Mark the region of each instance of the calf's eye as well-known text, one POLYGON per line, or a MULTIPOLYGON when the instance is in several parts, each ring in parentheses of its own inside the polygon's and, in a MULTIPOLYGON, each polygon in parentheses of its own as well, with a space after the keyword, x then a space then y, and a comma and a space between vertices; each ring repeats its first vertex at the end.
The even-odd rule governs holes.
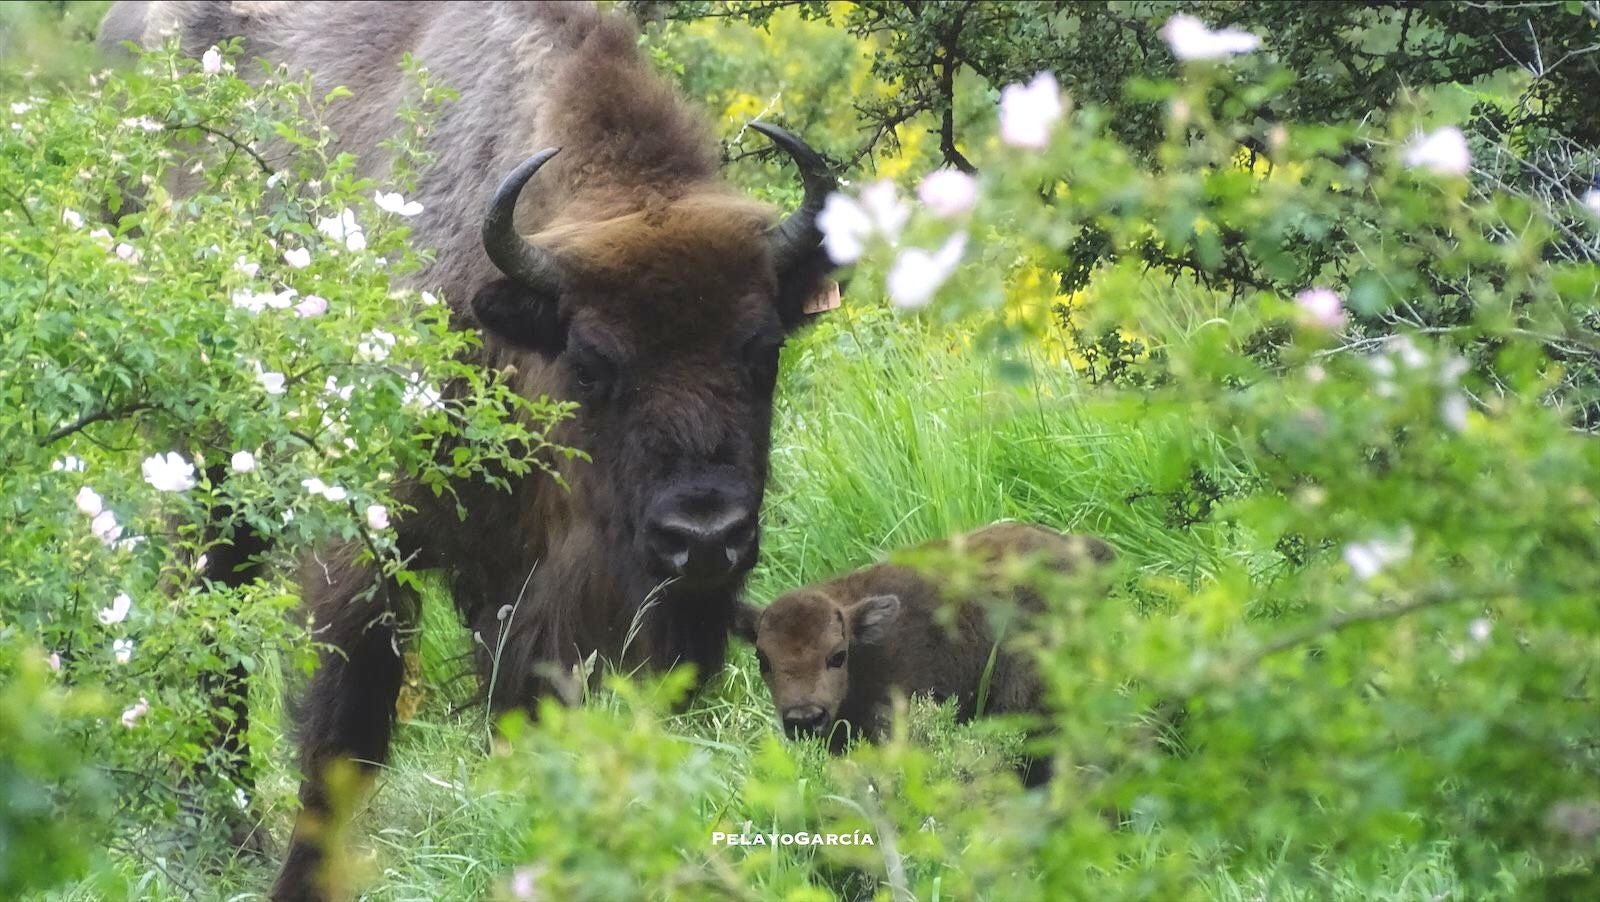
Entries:
POLYGON ((757 656, 759 672, 764 675, 770 673, 770 663, 765 654, 758 652, 757 656))
POLYGON ((844 650, 840 650, 828 658, 827 665, 830 669, 836 669, 844 666, 846 662, 847 652, 844 650))

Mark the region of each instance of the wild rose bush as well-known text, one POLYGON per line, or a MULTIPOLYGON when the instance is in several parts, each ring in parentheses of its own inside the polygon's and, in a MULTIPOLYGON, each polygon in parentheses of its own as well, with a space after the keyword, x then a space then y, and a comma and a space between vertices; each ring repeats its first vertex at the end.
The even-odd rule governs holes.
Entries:
MULTIPOLYGON (((1167 106, 1167 135, 1152 166, 1112 135, 1108 109, 1076 106, 1047 73, 997 93, 991 141, 968 152, 980 174, 939 169, 910 186, 869 179, 829 199, 820 221, 830 254, 849 265, 847 308, 878 303, 954 328, 1026 388, 1040 383, 1040 341, 1068 313, 1081 343, 1059 365, 1081 369, 1087 344, 1116 336, 1136 377, 1028 399, 1019 420, 1074 409, 1105 433, 1144 429, 1157 479, 1137 496, 1097 498, 1077 519, 1114 535, 1138 497, 1170 503, 1173 534, 1203 522, 1224 538, 1204 556, 1178 562, 1126 545, 1109 598, 1080 585, 1048 585, 1051 609, 1029 637, 1052 688, 1048 740, 1058 776, 1044 793, 1025 794, 997 762, 960 775, 924 725, 833 760, 758 728, 746 768, 710 788, 693 715, 659 738, 670 754, 638 739, 637 694, 625 690, 608 710, 561 718, 565 730, 492 765, 499 787, 509 774, 534 774, 585 810, 624 810, 638 780, 617 787, 588 751, 628 735, 659 758, 628 763, 668 787, 681 816, 651 827, 660 845, 575 820, 568 807, 499 797, 518 868, 498 886, 512 899, 575 891, 573 873, 557 866, 627 842, 626 885, 687 898, 690 886, 797 899, 883 892, 894 898, 1195 898, 1271 865, 1258 887, 1333 894, 1338 875, 1379 875, 1401 849, 1444 848, 1463 897, 1586 895, 1600 852, 1600 713, 1589 684, 1599 655, 1600 453, 1562 376, 1574 354, 1597 354, 1598 262, 1545 252, 1571 219, 1600 229, 1600 219, 1475 184, 1472 143, 1453 122, 1468 100, 1448 91, 1366 124, 1304 126, 1254 121, 1288 77, 1249 56, 1261 38, 1188 20, 1162 31, 1174 54, 1188 63, 1183 80, 1130 86, 1167 106), (875 831, 877 847, 714 847, 692 840, 696 831, 875 831), (1295 292, 1208 290, 1206 278, 1238 259, 1300 286, 1295 292), (1152 258, 1198 260, 1191 278, 1151 277, 1152 258), (1020 276, 1039 267, 1057 275, 1029 290, 1020 276), (1271 153, 1252 158, 1240 146, 1259 134, 1271 153), (1106 264, 1082 270, 1086 241, 1106 264)), ((865 361, 891 337, 867 316, 804 345, 848 338, 865 361)), ((807 391, 835 391, 845 376, 820 364, 807 391)))
MULTIPOLYGON (((308 666, 314 649, 283 577, 230 591, 201 580, 202 562, 229 538, 207 524, 242 523, 274 544, 270 564, 286 565, 320 542, 352 539, 399 580, 413 579, 393 540, 403 481, 442 494, 462 476, 498 480, 539 466, 547 428, 567 412, 561 405, 525 402, 467 359, 476 337, 450 328, 444 299, 399 288, 390 278, 416 269, 426 249, 409 247, 407 222, 421 207, 403 197, 420 156, 398 144, 394 183, 356 178, 351 157, 333 154, 308 87, 272 73, 257 87, 235 78, 220 49, 199 61, 155 54, 135 72, 101 75, 77 93, 5 98, 0 145, 0 589, 0 680, 8 684, 3 719, 30 729, 3 735, 7 795, 41 811, 110 808, 117 847, 150 855, 148 825, 181 822, 198 837, 252 804, 244 787, 229 785, 215 738, 214 675, 235 667, 253 674, 286 658, 308 666), (50 782, 68 769, 38 773, 12 763, 56 759, 83 764, 95 781, 50 782)), ((51 861, 82 862, 83 836, 41 834, 0 849, 0 895, 59 875, 51 861)), ((444 96, 419 70, 415 101, 401 111, 421 136, 444 96)))

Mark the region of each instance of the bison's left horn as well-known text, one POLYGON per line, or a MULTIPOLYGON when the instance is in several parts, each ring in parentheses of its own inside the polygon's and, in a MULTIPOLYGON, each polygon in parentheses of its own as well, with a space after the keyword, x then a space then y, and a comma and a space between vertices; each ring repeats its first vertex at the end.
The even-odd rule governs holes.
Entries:
POLYGON ((525 185, 547 161, 559 152, 559 147, 540 152, 521 164, 501 182, 491 201, 485 217, 482 232, 484 248, 492 262, 506 275, 541 297, 552 298, 559 297, 562 279, 558 263, 552 254, 525 240, 515 229, 514 214, 517 201, 525 185))
POLYGON ((817 250, 822 238, 816 222, 828 195, 836 189, 837 183, 823 158, 799 138, 786 130, 761 122, 752 122, 749 127, 765 135, 791 158, 798 167, 804 188, 804 195, 800 208, 779 223, 771 236, 773 260, 778 273, 789 272, 817 250))

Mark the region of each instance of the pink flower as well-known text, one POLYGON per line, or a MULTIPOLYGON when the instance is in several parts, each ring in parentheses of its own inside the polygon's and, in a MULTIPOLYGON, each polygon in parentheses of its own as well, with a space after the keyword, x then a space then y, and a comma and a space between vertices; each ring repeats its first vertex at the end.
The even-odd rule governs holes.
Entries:
POLYGON ((122 533, 122 529, 118 523, 113 511, 105 510, 94 516, 91 523, 91 533, 108 547, 115 547, 122 533))
POLYGON ((328 308, 328 302, 322 297, 315 295, 307 295, 295 308, 296 314, 301 317, 315 317, 324 314, 328 308))
POLYGON ((302 269, 310 265, 311 259, 309 250, 305 248, 296 248, 284 252, 283 259, 292 267, 298 269, 302 269))
POLYGON ((62 214, 62 221, 66 224, 75 229, 79 229, 83 227, 84 221, 80 214, 70 209, 65 209, 62 214))
POLYGON ((149 707, 147 700, 141 696, 138 703, 124 710, 121 716, 121 723, 126 728, 133 728, 139 720, 148 713, 149 707))
POLYGON ((407 384, 402 396, 402 403, 407 407, 423 411, 434 409, 442 409, 442 397, 438 388, 432 384, 427 382, 418 374, 410 374, 407 378, 407 384))
POLYGON ((380 362, 388 358, 390 351, 396 344, 396 337, 392 334, 380 329, 373 329, 357 347, 357 359, 366 362, 380 362))
POLYGON ((874 231, 871 219, 862 206, 849 196, 839 192, 835 192, 826 199, 823 210, 817 216, 817 224, 823 235, 824 246, 833 262, 844 264, 853 263, 864 253, 866 241, 874 231))
POLYGON ((202 55, 202 69, 203 73, 209 76, 219 74, 223 68, 223 62, 221 54, 217 47, 213 46, 202 55))
POLYGON ((919 198, 936 217, 952 218, 967 212, 974 206, 977 196, 977 181, 970 175, 955 169, 940 169, 929 174, 922 181, 918 189, 919 198))
POLYGON ((233 454, 230 461, 231 469, 236 473, 249 473, 256 469, 256 460, 253 454, 247 450, 242 450, 233 454))
POLYGON ((53 672, 60 673, 62 665, 60 654, 56 652, 51 652, 45 659, 47 665, 53 672))
POLYGON ((269 395, 283 395, 286 390, 286 376, 280 372, 266 371, 257 362, 256 366, 257 378, 263 389, 269 395))
POLYGON ((884 179, 861 191, 859 200, 837 192, 830 194, 816 222, 824 237, 824 247, 832 261, 841 265, 852 263, 860 258, 869 239, 876 235, 892 243, 897 240, 910 215, 910 209, 900 199, 893 183, 884 179))
POLYGON ((103 625, 114 625, 124 621, 131 609, 131 597, 126 593, 119 593, 113 600, 111 606, 98 612, 97 617, 103 625))
POLYGON ((319 218, 317 227, 318 231, 335 241, 343 242, 350 251, 363 251, 367 245, 363 229, 356 221, 354 211, 345 207, 338 216, 319 218))
POLYGON ((161 492, 186 492, 196 485, 194 466, 175 452, 169 452, 163 456, 159 454, 146 459, 142 465, 142 471, 145 481, 161 492))
POLYGON ((274 296, 270 293, 259 293, 248 290, 233 292, 231 299, 232 305, 237 308, 244 309, 253 314, 257 314, 265 310, 269 300, 274 296))
POLYGON ((1160 31, 1161 36, 1166 40, 1175 57, 1181 60, 1209 60, 1222 59, 1235 54, 1251 52, 1260 46, 1260 37, 1235 28, 1212 30, 1197 18, 1184 14, 1177 14, 1169 18, 1160 31))
POLYGON ((1439 129, 1425 135, 1418 134, 1404 149, 1402 159, 1407 167, 1424 169, 1438 175, 1453 176, 1465 176, 1471 171, 1471 154, 1464 135, 1458 128, 1452 126, 1439 129))
POLYGON ((903 251, 896 260, 887 276, 887 286, 890 299, 896 306, 907 309, 919 308, 927 304, 937 290, 957 268, 965 248, 966 233, 956 233, 935 253, 913 247, 903 251))
POLYGON ((103 510, 103 502, 100 496, 90 488, 84 485, 75 496, 75 504, 80 511, 91 518, 98 516, 103 510))
POLYGON ((345 500, 349 497, 347 490, 337 485, 328 485, 318 478, 312 477, 302 481, 302 486, 309 495, 322 497, 328 501, 337 503, 345 500))
POLYGON ((1012 146, 1033 149, 1042 149, 1048 145, 1052 128, 1063 112, 1063 106, 1058 85, 1054 76, 1048 72, 1040 72, 1026 85, 1009 85, 1002 90, 1000 102, 1000 136, 1005 143, 1012 146))
POLYGON ((382 505, 373 504, 366 509, 366 520, 369 527, 374 530, 384 530, 389 528, 390 522, 387 509, 382 505))
POLYGON ((130 661, 134 648, 134 642, 130 639, 116 639, 113 643, 113 657, 118 664, 126 664, 130 661))
POLYGON ((520 902, 534 902, 537 898, 537 881, 538 873, 533 867, 521 867, 514 871, 510 882, 509 889, 512 897, 520 902))
POLYGON ((376 192, 374 198, 376 205, 384 211, 407 217, 415 216, 423 211, 423 204, 414 201, 408 202, 397 192, 386 194, 382 192, 376 192))
POLYGON ((1295 296, 1295 302, 1313 323, 1327 329, 1337 329, 1345 323, 1345 315, 1342 298, 1336 293, 1326 288, 1313 288, 1301 292, 1295 296))

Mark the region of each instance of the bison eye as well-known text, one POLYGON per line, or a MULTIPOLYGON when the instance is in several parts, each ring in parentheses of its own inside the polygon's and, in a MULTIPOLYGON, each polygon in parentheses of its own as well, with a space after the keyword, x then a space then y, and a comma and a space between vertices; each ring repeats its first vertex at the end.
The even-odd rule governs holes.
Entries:
POLYGON ((764 675, 768 674, 771 671, 770 662, 765 654, 758 651, 757 657, 759 672, 764 675))
POLYGON ((586 392, 592 391, 598 383, 599 378, 591 368, 580 361, 573 361, 572 370, 576 387, 586 392))
POLYGON ((845 665, 847 657, 847 650, 839 650, 829 657, 826 665, 831 669, 838 669, 845 665))
POLYGON ((574 388, 588 400, 592 400, 606 393, 615 373, 615 366, 602 355, 593 349, 579 343, 575 342, 569 345, 566 355, 566 361, 572 377, 574 388))

